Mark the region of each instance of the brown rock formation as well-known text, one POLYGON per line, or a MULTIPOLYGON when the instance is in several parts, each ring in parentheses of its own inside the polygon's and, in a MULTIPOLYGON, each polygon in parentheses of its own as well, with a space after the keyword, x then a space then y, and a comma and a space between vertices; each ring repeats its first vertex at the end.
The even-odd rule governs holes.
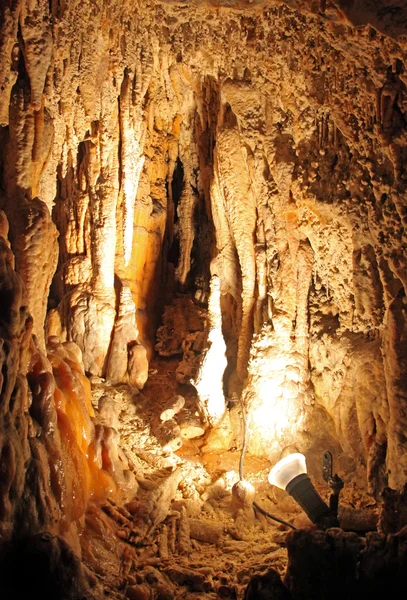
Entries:
MULTIPOLYGON (((2 237, 1 305, 2 309, 1 337, 2 341, 1 449, 2 463, 1 494, 1 530, 2 540, 33 534, 44 529, 66 537, 76 545, 75 530, 91 498, 102 498, 116 491, 116 481, 122 480, 123 490, 134 488, 134 481, 124 475, 127 466, 120 462, 117 453, 117 441, 109 441, 109 430, 93 422, 94 412, 90 399, 90 385, 83 368, 81 350, 72 342, 60 343, 57 338, 48 338, 48 357, 43 353, 32 333, 32 321, 23 302, 23 282, 13 269, 14 260, 6 238, 2 237)), ((2 234, 6 234, 7 226, 3 215, 2 220, 2 234)))
MULTIPOLYGON (((188 593, 235 594, 234 583, 171 565, 163 576, 154 566, 154 532, 160 530, 160 557, 193 553, 187 510, 214 509, 198 484, 190 485, 176 468, 182 452, 216 463, 216 453, 246 446, 251 460, 275 461, 288 451, 304 451, 315 473, 323 448, 336 453, 340 472, 378 499, 387 485, 401 491, 407 478, 407 365, 406 261, 407 175, 407 12, 404 2, 385 0, 191 0, 183 1, 4 0, 0 14, 0 542, 44 531, 60 536, 49 551, 53 557, 64 551, 65 538, 79 551, 78 531, 88 519, 82 545, 95 570, 99 554, 115 569, 119 560, 121 581, 110 580, 111 589, 129 589, 128 597, 146 597, 150 577, 157 597, 174 597, 176 586, 188 586, 188 593), (143 578, 131 580, 139 546, 151 544, 143 578), (159 421, 175 395, 185 398, 184 412, 159 421), (136 478, 143 482, 134 514, 110 501, 129 500, 137 490, 136 478), (145 483, 152 467, 166 470, 168 487, 145 483), (122 525, 123 555, 111 558, 117 523, 122 525), (242 440, 242 410, 247 418, 247 438, 242 440), (181 497, 186 503, 172 513, 171 504, 181 497), (104 516, 93 504, 104 503, 104 516)), ((228 527, 239 543, 251 539, 244 525, 228 527)), ((226 494, 229 469, 215 479, 226 494)), ((353 556, 353 537, 341 541, 353 556)), ((311 539, 323 548, 332 541, 311 539)))

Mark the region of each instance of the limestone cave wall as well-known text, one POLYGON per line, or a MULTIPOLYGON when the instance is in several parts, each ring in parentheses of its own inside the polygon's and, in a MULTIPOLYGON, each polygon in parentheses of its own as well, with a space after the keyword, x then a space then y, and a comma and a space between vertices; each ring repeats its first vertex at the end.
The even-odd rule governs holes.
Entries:
POLYGON ((406 217, 407 35, 405 9, 367 3, 363 14, 350 2, 254 2, 249 4, 70 0, 6 0, 0 11, 0 207, 2 211, 1 314, 2 366, 0 449, 4 474, 0 483, 1 519, 11 531, 16 511, 33 511, 30 528, 54 530, 52 514, 62 510, 67 521, 56 520, 65 531, 83 514, 87 498, 102 484, 109 490, 117 480, 134 490, 134 480, 112 434, 94 419, 86 376, 143 388, 153 356, 178 357, 177 381, 195 386, 206 425, 210 425, 207 449, 225 449, 242 442, 238 422, 242 403, 249 422, 248 451, 275 461, 286 449, 314 450, 327 440, 366 473, 368 489, 377 495, 386 484, 398 489, 405 483, 407 470, 406 363, 406 217), (77 390, 67 404, 60 398, 77 390))

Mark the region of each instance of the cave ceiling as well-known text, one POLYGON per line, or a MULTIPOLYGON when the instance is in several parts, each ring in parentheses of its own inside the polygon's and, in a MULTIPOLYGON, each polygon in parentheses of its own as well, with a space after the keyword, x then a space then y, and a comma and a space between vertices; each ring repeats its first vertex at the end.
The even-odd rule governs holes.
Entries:
POLYGON ((190 7, 194 6, 211 8, 226 7, 241 10, 252 11, 266 7, 274 7, 284 5, 300 12, 311 12, 332 21, 343 21, 355 26, 370 25, 386 35, 397 37, 405 35, 407 20, 407 9, 405 3, 401 0, 394 2, 390 0, 367 0, 362 3, 357 0, 248 0, 237 1, 229 0, 160 0, 161 4, 174 5, 181 7, 190 7))

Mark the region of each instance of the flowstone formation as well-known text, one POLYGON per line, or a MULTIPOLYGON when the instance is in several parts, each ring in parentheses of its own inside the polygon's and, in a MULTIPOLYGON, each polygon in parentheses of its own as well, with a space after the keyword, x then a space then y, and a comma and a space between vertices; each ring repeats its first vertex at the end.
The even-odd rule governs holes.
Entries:
POLYGON ((136 489, 136 481, 123 454, 119 457, 117 432, 99 422, 91 403, 91 388, 83 367, 81 351, 74 342, 61 342, 53 336, 48 339, 46 355, 40 347, 37 338, 32 334, 33 322, 25 304, 25 290, 21 279, 14 269, 14 257, 7 238, 8 222, 1 211, 1 266, 0 283, 2 352, 1 357, 1 469, 0 504, 1 508, 0 533, 2 542, 44 531, 64 538, 75 547, 79 547, 78 526, 90 500, 99 501, 108 497, 122 501, 132 497, 136 489))
POLYGON ((237 476, 237 448, 247 448, 247 475, 266 502, 277 500, 262 488, 268 466, 289 452, 304 451, 313 474, 318 474, 321 450, 330 449, 362 507, 366 489, 376 501, 388 486, 396 492, 407 482, 406 358, 407 12, 403 2, 326 0, 158 1, 8 0, 0 7, 0 331, 1 345, 0 450, 0 539, 5 542, 31 535, 33 554, 65 555, 82 589, 92 585, 96 596, 103 576, 98 563, 108 563, 110 593, 131 598, 178 597, 181 593, 231 596, 242 593, 248 576, 236 566, 262 528, 250 505, 237 506, 231 491, 237 476), (215 560, 229 535, 237 542, 232 578, 223 581, 220 572, 203 572, 202 544, 212 544, 208 560, 215 560), (199 577, 174 569, 161 581, 157 565, 173 569, 182 555, 184 569, 201 569, 199 577), (80 553, 93 573, 85 572, 65 544, 80 553), (198 517, 205 504, 210 523, 202 524, 198 517), (143 562, 147 570, 137 579, 133 571, 143 562))

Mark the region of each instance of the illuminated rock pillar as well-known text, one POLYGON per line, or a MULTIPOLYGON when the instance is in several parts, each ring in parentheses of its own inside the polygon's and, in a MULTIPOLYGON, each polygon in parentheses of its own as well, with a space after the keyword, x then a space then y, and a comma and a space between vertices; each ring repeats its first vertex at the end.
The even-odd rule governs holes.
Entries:
POLYGON ((222 333, 222 327, 220 307, 220 284, 218 276, 212 276, 211 280, 208 310, 209 330, 207 341, 207 348, 196 378, 193 383, 197 390, 200 402, 211 426, 216 426, 221 422, 226 410, 225 400, 223 390, 223 377, 227 362, 225 354, 226 350, 226 345, 222 333))

